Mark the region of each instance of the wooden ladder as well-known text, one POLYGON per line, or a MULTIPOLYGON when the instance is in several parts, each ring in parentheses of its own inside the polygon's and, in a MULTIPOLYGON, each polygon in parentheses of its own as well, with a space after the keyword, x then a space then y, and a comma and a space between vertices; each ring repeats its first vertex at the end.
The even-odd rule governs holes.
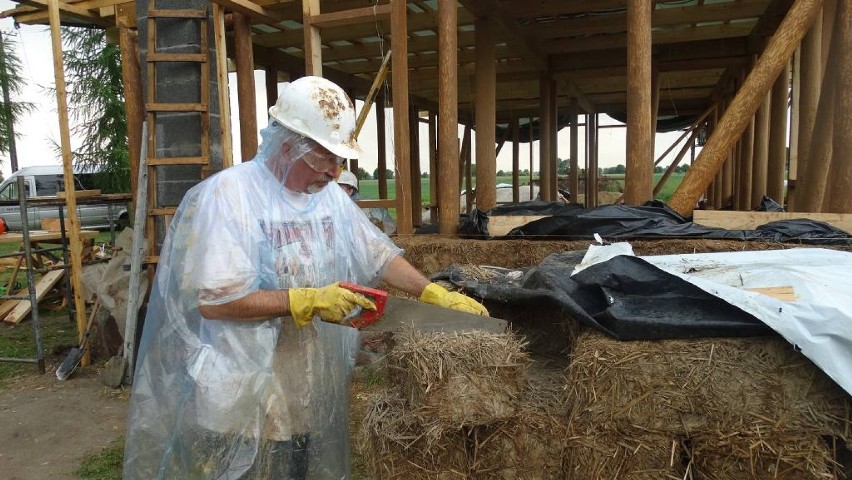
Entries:
MULTIPOLYGON (((209 130, 210 123, 209 102, 209 73, 208 14, 206 9, 156 9, 156 2, 152 0, 149 4, 147 23, 147 100, 146 104, 147 118, 147 156, 146 160, 148 197, 147 201, 146 226, 149 253, 144 263, 156 264, 159 258, 157 246, 158 241, 157 218, 162 218, 164 233, 176 211, 177 205, 162 205, 158 198, 157 189, 157 173, 159 168, 166 166, 200 165, 200 180, 210 173, 209 130), (158 116, 180 113, 199 114, 200 128, 200 155, 185 157, 160 157, 157 146, 158 116), (157 85, 157 66, 166 62, 195 63, 200 67, 200 87, 197 102, 160 102, 157 85), (158 21, 186 21, 198 23, 198 53, 166 53, 157 50, 157 31, 158 21)), ((155 269, 150 268, 149 273, 155 269)))

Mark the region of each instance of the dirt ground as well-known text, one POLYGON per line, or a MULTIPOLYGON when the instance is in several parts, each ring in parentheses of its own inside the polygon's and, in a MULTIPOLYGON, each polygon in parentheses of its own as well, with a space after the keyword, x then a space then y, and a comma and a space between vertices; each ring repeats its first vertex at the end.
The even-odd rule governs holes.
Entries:
POLYGON ((128 403, 128 391, 114 390, 101 384, 95 368, 81 369, 69 379, 60 383, 51 371, 44 375, 28 374, 9 381, 0 392, 0 471, 3 477, 10 480, 75 479, 73 473, 80 465, 83 457, 102 450, 124 434, 128 403))

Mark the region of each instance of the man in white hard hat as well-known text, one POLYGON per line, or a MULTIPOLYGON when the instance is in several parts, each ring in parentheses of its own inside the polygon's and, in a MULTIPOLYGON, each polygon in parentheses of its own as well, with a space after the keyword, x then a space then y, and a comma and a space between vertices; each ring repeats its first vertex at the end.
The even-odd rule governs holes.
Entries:
POLYGON ((374 286, 383 281, 426 302, 475 313, 488 314, 476 300, 446 290, 428 280, 403 259, 400 250, 362 214, 335 181, 343 158, 358 158, 361 150, 354 139, 355 111, 352 102, 338 86, 320 77, 304 77, 283 86, 277 104, 270 109, 270 125, 261 131, 263 139, 256 158, 214 175, 189 191, 174 215, 163 245, 142 334, 131 400, 123 478, 264 479, 349 478, 347 415, 348 376, 358 345, 357 329, 338 324, 356 307, 375 308, 372 302, 338 285, 342 281, 374 286))
MULTIPOLYGON (((396 232, 396 224, 387 208, 374 207, 364 208, 361 209, 370 221, 385 233, 389 235, 396 232)), ((359 182, 355 174, 348 170, 343 170, 337 179, 337 182, 348 196, 354 201, 360 200, 359 186, 359 182)))

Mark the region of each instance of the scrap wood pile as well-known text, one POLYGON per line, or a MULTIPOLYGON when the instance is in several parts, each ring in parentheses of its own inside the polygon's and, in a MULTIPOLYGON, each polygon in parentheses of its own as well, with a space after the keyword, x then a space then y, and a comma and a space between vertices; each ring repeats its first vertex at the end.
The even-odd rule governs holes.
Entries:
POLYGON ((561 385, 551 381, 541 381, 534 372, 529 371, 530 361, 522 343, 515 335, 478 332, 458 333, 423 333, 408 331, 397 336, 396 345, 387 359, 393 388, 373 397, 361 429, 360 448, 366 456, 376 478, 390 479, 443 478, 520 478, 525 471, 559 472, 562 453, 561 442, 552 440, 565 437, 565 403, 561 385))
POLYGON ((567 374, 567 395, 571 411, 566 466, 570 478, 682 478, 743 479, 792 479, 843 478, 833 450, 852 447, 852 421, 849 396, 781 337, 772 337, 621 342, 595 332, 585 332, 578 338, 567 374))

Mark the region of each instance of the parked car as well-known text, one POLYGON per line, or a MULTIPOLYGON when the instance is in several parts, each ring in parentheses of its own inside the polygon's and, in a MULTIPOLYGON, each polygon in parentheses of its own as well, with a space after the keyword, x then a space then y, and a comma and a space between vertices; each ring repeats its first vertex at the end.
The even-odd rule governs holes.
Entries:
MULTIPOLYGON (((0 202, 19 201, 17 178, 23 177, 27 198, 55 197, 57 193, 64 190, 63 169, 61 165, 23 167, 0 184, 0 202)), ((110 204, 106 203, 80 203, 77 208, 78 218, 82 229, 108 229, 110 225, 110 207, 112 210, 112 219, 116 226, 129 219, 127 205, 123 203, 110 204)), ((40 229, 42 220, 59 218, 58 205, 42 205, 30 204, 26 210, 30 229, 40 229)), ((20 207, 16 205, 0 205, 0 215, 6 223, 10 231, 20 231, 22 227, 20 207)), ((95 189, 93 178, 96 172, 75 167, 75 188, 79 190, 95 189)), ((65 217, 67 220, 67 208, 63 207, 65 217)))

